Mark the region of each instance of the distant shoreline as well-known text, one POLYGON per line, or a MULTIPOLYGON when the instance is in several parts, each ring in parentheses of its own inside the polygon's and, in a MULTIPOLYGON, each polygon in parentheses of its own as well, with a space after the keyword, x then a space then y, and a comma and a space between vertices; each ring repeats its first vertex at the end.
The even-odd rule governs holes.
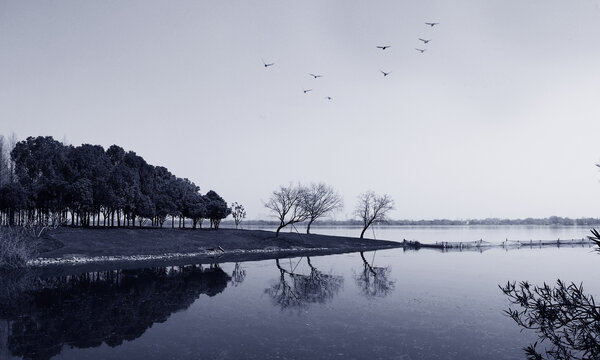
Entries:
MULTIPOLYGON (((422 220, 390 220, 377 224, 377 226, 437 226, 441 225, 446 226, 466 226, 489 225, 495 226, 506 225, 522 225, 545 226, 600 226, 600 218, 578 218, 574 219, 554 216, 547 218, 504 219, 496 218, 457 220, 444 219, 422 220)), ((319 220, 311 226, 363 226, 359 220, 348 219, 350 220, 319 220)), ((268 220, 245 220, 241 225, 248 226, 277 226, 279 222, 268 220)), ((223 220, 221 224, 225 226, 235 226, 234 220, 223 220)), ((304 223, 300 223, 296 226, 303 229, 304 223)))

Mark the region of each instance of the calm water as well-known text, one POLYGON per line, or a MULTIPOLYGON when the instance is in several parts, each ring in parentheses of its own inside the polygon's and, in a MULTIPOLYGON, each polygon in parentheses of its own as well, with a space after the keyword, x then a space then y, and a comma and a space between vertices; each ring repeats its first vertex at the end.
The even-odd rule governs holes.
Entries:
MULTIPOLYGON (((409 240, 415 240, 424 243, 447 242, 468 242, 482 239, 489 242, 498 244, 506 240, 520 241, 539 240, 574 239, 580 239, 590 235, 590 227, 560 226, 373 226, 366 231, 364 237, 372 239, 379 239, 396 241, 409 240)), ((362 229, 361 227, 347 227, 313 226, 310 232, 317 234, 358 237, 362 229)), ((293 228, 284 228, 284 231, 305 233, 305 227, 297 226, 293 228)), ((276 227, 253 226, 249 226, 245 228, 275 231, 276 227)))
MULTIPOLYGON (((23 276, 2 280, 0 310, 0 358, 71 359, 337 359, 345 358, 405 359, 526 359, 522 348, 536 340, 536 333, 521 329, 502 313, 509 303, 497 286, 511 280, 526 280, 538 284, 559 279, 583 283, 586 292, 600 298, 600 283, 596 281, 600 256, 589 247, 508 250, 494 249, 482 252, 440 252, 432 250, 409 251, 395 250, 316 257, 199 266, 116 271, 47 279, 23 276)), ((430 229, 411 228, 411 232, 420 240, 439 230, 458 240, 472 230, 430 229)), ((574 236, 573 229, 557 228, 555 233, 545 227, 538 234, 553 238, 574 236)), ((495 228, 479 236, 490 238, 503 230, 495 228)), ((520 236, 537 234, 525 228, 520 236)), ((506 234, 516 230, 504 228, 506 234)), ((447 237, 433 241, 449 241, 447 237)))

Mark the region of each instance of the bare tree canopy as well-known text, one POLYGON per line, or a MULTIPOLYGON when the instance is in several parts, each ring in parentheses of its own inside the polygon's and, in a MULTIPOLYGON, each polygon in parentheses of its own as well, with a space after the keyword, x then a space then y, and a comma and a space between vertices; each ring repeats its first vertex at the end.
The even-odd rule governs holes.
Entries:
POLYGON ((387 213, 394 209, 394 201, 390 196, 386 194, 379 196, 372 191, 368 191, 358 196, 358 200, 355 212, 356 216, 358 216, 363 223, 363 229, 360 236, 361 240, 363 237, 365 232, 369 226, 375 222, 383 221, 387 219, 387 213))
POLYGON ((343 199, 332 187, 323 183, 311 183, 305 190, 302 202, 302 206, 308 214, 307 234, 309 234, 312 223, 317 219, 332 212, 343 208, 343 199))
POLYGON ((287 186, 280 186, 280 188, 272 193, 270 199, 263 205, 272 211, 280 223, 276 231, 276 237, 278 237, 280 230, 285 226, 307 220, 309 216, 305 209, 303 208, 302 201, 306 190, 300 185, 293 185, 291 184, 287 186))

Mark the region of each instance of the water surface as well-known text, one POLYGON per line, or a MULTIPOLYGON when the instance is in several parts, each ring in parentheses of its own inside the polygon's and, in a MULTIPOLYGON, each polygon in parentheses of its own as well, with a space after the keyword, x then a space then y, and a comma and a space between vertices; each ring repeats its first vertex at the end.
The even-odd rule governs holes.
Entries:
POLYGON ((497 286, 511 280, 527 280, 533 283, 554 282, 558 279, 583 283, 587 292, 600 298, 600 284, 595 279, 600 257, 591 247, 578 247, 507 250, 498 248, 485 251, 441 252, 433 250, 405 251, 398 249, 374 252, 225 264, 103 272, 45 279, 18 278, 3 283, 3 301, 0 305, 0 358, 65 359, 323 359, 354 358, 394 359, 526 359, 522 348, 537 339, 535 333, 522 330, 502 312, 508 307, 508 301, 497 286))

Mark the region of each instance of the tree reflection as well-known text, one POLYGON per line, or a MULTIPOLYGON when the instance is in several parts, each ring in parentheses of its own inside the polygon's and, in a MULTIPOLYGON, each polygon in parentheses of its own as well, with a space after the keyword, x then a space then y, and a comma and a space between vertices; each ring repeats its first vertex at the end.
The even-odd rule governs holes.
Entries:
POLYGON ((395 281, 390 279, 391 269, 389 266, 385 267, 376 267, 368 262, 365 257, 363 252, 359 252, 363 262, 363 269, 355 277, 356 283, 361 290, 362 294, 368 298, 384 297, 390 294, 395 289, 395 281))
POLYGON ((280 272, 279 280, 264 291, 269 295, 274 303, 283 309, 288 308, 301 308, 306 307, 312 303, 325 303, 333 298, 343 286, 344 277, 331 274, 327 274, 322 272, 313 266, 309 257, 305 257, 311 272, 307 275, 296 273, 294 269, 288 270, 282 267, 279 259, 276 259, 276 265, 280 272))
POLYGON ((558 279, 556 287, 552 287, 546 284, 540 287, 531 285, 527 282, 522 282, 518 284, 508 282, 504 287, 500 286, 501 290, 507 295, 511 304, 519 306, 520 310, 508 309, 504 312, 524 329, 536 330, 539 340, 524 349, 528 359, 534 360, 543 359, 600 359, 600 307, 596 306, 593 297, 585 294, 583 288, 572 283, 568 286, 558 279), (540 348, 547 339, 549 347, 540 348))
POLYGON ((238 262, 236 262, 233 269, 231 277, 231 282, 233 286, 237 286, 241 284, 245 279, 246 275, 246 272, 241 266, 238 262))
POLYGON ((64 344, 80 348, 97 347, 104 343, 112 347, 120 345, 123 341, 136 339, 155 323, 166 321, 172 313, 186 309, 202 294, 214 296, 222 292, 231 278, 217 265, 205 267, 198 265, 181 267, 153 268, 138 270, 118 270, 86 273, 74 276, 63 276, 46 279, 34 276, 17 276, 11 284, 2 276, 0 296, 0 318, 8 323, 6 346, 13 355, 29 359, 48 359, 60 353, 64 344))

